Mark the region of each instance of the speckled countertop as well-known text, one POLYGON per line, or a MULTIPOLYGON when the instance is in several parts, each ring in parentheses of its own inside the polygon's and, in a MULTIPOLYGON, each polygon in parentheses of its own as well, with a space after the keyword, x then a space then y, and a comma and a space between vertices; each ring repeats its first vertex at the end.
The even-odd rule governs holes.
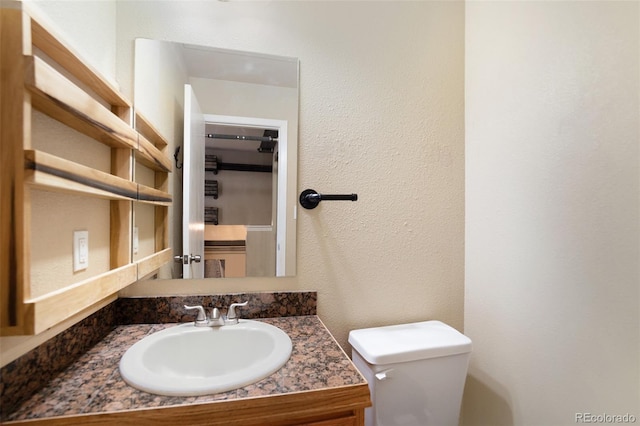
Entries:
POLYGON ((198 397, 178 397, 154 395, 131 387, 124 382, 119 373, 118 364, 122 355, 132 345, 147 335, 178 324, 141 324, 117 326, 108 336, 92 348, 11 414, 7 420, 12 421, 84 414, 94 414, 148 408, 166 407, 254 397, 362 384, 367 383, 316 315, 305 316, 259 319, 280 328, 290 336, 293 345, 291 357, 279 371, 256 383, 236 390, 198 397))

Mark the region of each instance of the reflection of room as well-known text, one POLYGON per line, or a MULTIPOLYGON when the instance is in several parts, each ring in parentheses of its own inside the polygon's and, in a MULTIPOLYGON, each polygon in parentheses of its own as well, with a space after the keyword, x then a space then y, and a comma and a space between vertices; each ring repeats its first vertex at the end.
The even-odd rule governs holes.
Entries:
MULTIPOLYGON (((203 133, 212 134, 238 133, 250 136, 264 136, 266 132, 280 132, 276 149, 280 160, 280 174, 269 173, 273 179, 259 179, 265 184, 252 194, 248 190, 231 191, 231 185, 242 186, 242 182, 257 184, 256 176, 266 173, 248 173, 243 176, 239 171, 221 171, 214 180, 210 172, 205 178, 199 177, 193 182, 201 187, 190 187, 188 193, 201 195, 202 199, 191 197, 183 199, 184 184, 192 180, 183 178, 184 169, 180 169, 171 183, 176 199, 172 210, 172 231, 169 243, 176 253, 206 257, 203 233, 195 231, 202 222, 218 222, 217 226, 240 225, 251 226, 245 233, 257 229, 259 244, 264 244, 266 231, 277 233, 265 240, 273 242, 264 258, 265 250, 252 250, 249 243, 244 255, 258 256, 255 263, 251 259, 241 275, 230 275, 229 265, 218 265, 215 275, 234 276, 292 276, 295 271, 296 237, 293 205, 297 202, 296 186, 298 79, 298 64, 296 58, 284 57, 144 39, 137 39, 136 44, 136 74, 135 89, 138 109, 147 113, 163 134, 173 135, 169 151, 175 153, 178 148, 178 160, 186 152, 182 146, 184 84, 190 85, 208 124, 203 133), (203 218, 192 217, 183 210, 202 212, 202 205, 192 210, 190 203, 202 202, 208 209, 203 218), (258 200, 267 197, 274 203, 273 208, 257 209, 258 200), (223 191, 226 195, 216 200, 204 196, 205 191, 223 191), (233 198, 251 196, 252 202, 232 203, 233 198), (233 174, 240 175, 238 183, 222 181, 233 174), (240 205, 252 205, 247 212, 238 211, 240 205), (186 231, 192 243, 184 244, 186 231), (227 128, 211 128, 224 124, 227 128)), ((173 271, 160 270, 159 278, 176 277, 199 278, 205 277, 204 264, 185 265, 176 263, 173 271)), ((273 167, 272 154, 259 154, 256 150, 262 144, 256 141, 232 140, 235 149, 240 141, 262 159, 250 160, 264 162, 265 166, 273 167)), ((242 163, 233 157, 239 154, 224 152, 215 163, 242 163)), ((149 222, 152 215, 136 211, 136 222, 149 222)), ((203 151, 196 156, 207 157, 203 151)), ((144 256, 147 250, 141 250, 140 256, 144 256)), ((193 168, 188 173, 192 178, 193 168)))
POLYGON ((277 130, 254 127, 242 127, 208 123, 205 129, 207 137, 205 144, 205 209, 204 278, 235 277, 275 274, 275 224, 277 180, 277 130))

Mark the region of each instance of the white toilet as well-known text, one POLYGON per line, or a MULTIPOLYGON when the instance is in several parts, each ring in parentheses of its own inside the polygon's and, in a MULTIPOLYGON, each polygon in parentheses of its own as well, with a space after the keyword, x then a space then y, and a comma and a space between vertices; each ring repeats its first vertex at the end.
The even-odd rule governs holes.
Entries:
POLYGON ((353 349, 352 354, 353 362, 368 381, 373 405, 365 410, 365 426, 458 426, 462 397, 471 351, 471 339, 438 320, 356 330, 351 331, 348 340, 353 349))

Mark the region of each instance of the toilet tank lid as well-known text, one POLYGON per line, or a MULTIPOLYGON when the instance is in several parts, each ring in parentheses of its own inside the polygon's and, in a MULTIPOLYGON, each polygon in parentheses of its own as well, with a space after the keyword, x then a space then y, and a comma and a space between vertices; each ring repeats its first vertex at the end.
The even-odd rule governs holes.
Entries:
POLYGON ((413 361, 471 352, 471 340, 467 337, 450 326, 439 321, 426 321, 421 322, 354 330, 350 332, 348 340, 352 347, 370 364, 379 365, 413 361))

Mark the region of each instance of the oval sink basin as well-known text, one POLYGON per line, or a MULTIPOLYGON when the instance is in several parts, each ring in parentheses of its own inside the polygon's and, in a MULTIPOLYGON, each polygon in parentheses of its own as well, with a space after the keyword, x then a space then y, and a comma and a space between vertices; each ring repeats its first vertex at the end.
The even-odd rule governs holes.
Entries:
POLYGON ((178 396, 196 396, 236 389, 256 382, 268 376, 281 368, 290 357, 292 346, 289 336, 277 327, 259 321, 241 320, 238 324, 218 327, 195 327, 193 323, 184 324, 163 330, 145 337, 128 349, 120 360, 120 372, 124 380, 130 385, 138 389, 156 394, 178 396))

